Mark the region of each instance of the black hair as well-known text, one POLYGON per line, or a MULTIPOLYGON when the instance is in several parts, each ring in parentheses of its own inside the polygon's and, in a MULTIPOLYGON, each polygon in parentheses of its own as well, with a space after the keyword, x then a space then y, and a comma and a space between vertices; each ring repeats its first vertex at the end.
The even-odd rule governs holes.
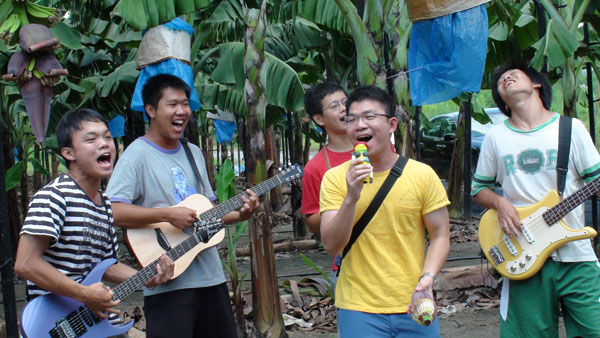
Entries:
MULTIPOLYGON (((72 138, 74 133, 82 128, 82 123, 88 121, 97 122, 101 122, 108 126, 106 119, 100 114, 94 110, 82 108, 68 112, 61 118, 56 127, 55 131, 59 150, 65 148, 73 146, 72 138)), ((70 165, 70 161, 63 157, 67 169, 70 165)))
POLYGON ((144 105, 149 104, 155 108, 157 108, 158 103, 162 97, 164 89, 169 88, 179 89, 185 92, 186 96, 189 100, 191 93, 191 88, 187 84, 187 83, 178 77, 168 74, 160 74, 149 78, 142 88, 142 98, 144 105))
POLYGON ((323 112, 322 101, 326 96, 333 94, 340 91, 345 93, 345 91, 339 84, 332 82, 324 82, 313 86, 308 90, 306 92, 304 96, 304 101, 305 109, 310 118, 312 119, 313 115, 320 114, 323 112))
POLYGON ((346 102, 346 111, 348 115, 349 109, 352 103, 367 100, 372 100, 378 102, 383 106, 385 114, 389 117, 395 117, 395 103, 393 98, 385 91, 375 86, 369 85, 371 86, 363 86, 356 89, 351 93, 346 102))
POLYGON ((492 76, 492 81, 490 85, 492 93, 492 96, 497 106, 502 113, 511 118, 511 111, 508 109, 506 104, 500 96, 498 90, 498 81, 502 75, 509 70, 518 69, 528 76, 532 83, 537 84, 541 86, 538 90, 540 98, 544 107, 549 111, 552 101, 552 86, 548 78, 545 73, 537 71, 533 67, 521 62, 514 62, 510 63, 506 63, 499 66, 494 72, 492 76))

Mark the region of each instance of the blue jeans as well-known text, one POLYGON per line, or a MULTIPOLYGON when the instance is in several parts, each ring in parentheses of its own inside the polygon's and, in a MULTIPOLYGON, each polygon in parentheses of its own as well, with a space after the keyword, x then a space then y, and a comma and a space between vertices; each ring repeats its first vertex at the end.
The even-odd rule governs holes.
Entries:
POLYGON ((395 314, 382 314, 368 313, 350 310, 338 309, 337 313, 338 319, 338 333, 340 338, 386 337, 401 337, 436 338, 440 338, 440 333, 439 322, 437 317, 431 325, 427 326, 423 326, 413 321, 410 315, 405 313, 395 314))

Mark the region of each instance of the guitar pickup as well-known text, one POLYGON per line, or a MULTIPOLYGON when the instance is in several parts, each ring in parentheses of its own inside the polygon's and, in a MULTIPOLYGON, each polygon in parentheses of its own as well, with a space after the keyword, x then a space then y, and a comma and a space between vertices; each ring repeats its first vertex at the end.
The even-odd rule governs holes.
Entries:
POLYGON ((510 254, 516 257, 518 254, 518 252, 511 239, 507 234, 504 234, 503 236, 503 240, 510 254))
POLYGON ((494 245, 488 250, 488 252, 493 261, 496 266, 500 264, 505 260, 501 252, 498 248, 498 247, 494 245))
POLYGON ((524 227, 523 229, 523 233, 524 237, 529 244, 533 244, 534 242, 533 236, 531 234, 528 230, 528 229, 524 227))

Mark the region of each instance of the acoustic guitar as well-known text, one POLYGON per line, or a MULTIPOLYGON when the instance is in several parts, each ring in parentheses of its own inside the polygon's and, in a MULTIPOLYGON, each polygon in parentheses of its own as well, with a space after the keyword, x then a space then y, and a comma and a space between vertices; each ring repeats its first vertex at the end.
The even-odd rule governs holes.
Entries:
MULTIPOLYGON (((218 244, 225 238, 225 225, 221 224, 207 226, 201 224, 220 219, 230 212, 239 208, 243 205, 242 196, 247 196, 247 193, 243 192, 225 202, 214 207, 207 198, 199 194, 192 195, 173 207, 187 207, 197 211, 198 226, 194 225, 183 231, 166 222, 153 223, 140 228, 126 230, 125 237, 132 252, 141 266, 145 266, 159 257, 163 252, 171 250, 175 246, 185 242, 190 242, 181 248, 186 251, 179 260, 175 262, 174 279, 182 274, 200 252, 218 244), (205 235, 197 237, 192 236, 194 231, 198 231, 201 228, 205 235), (198 237, 198 241, 189 240, 198 237)), ((270 178, 250 189, 258 195, 262 195, 280 184, 289 183, 303 175, 302 166, 295 164, 290 168, 276 176, 270 178)))

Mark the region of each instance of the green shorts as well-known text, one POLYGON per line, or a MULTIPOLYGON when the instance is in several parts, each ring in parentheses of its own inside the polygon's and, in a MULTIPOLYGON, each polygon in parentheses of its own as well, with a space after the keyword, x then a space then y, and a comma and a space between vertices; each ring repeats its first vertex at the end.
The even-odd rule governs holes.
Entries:
MULTIPOLYGON (((508 310, 505 322, 501 315, 500 322, 500 337, 506 338, 521 337, 542 337, 547 338, 558 337, 559 313, 562 309, 566 331, 568 337, 600 337, 600 266, 598 262, 582 262, 570 263, 556 262, 549 258, 540 271, 531 278, 521 281, 509 280, 508 297, 508 310)), ((503 289, 503 297, 507 295, 503 289)))

